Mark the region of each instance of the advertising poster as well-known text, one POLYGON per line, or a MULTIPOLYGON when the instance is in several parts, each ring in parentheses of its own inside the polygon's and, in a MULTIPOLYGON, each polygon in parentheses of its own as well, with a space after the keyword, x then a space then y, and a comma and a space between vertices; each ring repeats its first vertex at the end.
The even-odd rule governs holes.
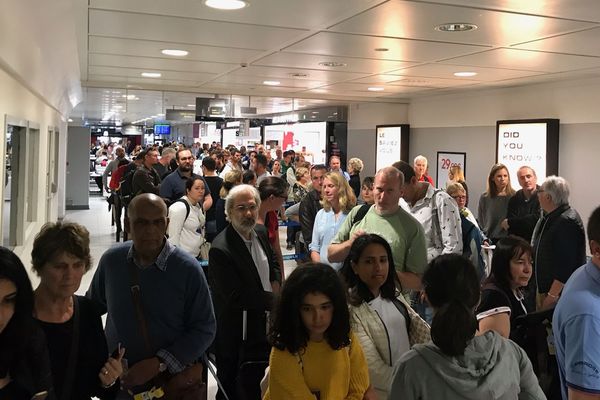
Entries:
POLYGON ((466 153, 462 152, 437 152, 437 163, 436 188, 445 188, 448 180, 448 174, 450 167, 457 165, 461 167, 466 178, 466 153))
POLYGON ((402 126, 378 126, 376 130, 377 141, 376 146, 376 169, 377 171, 384 167, 390 166, 395 162, 401 159, 402 133, 402 126))
POLYGON ((264 144, 271 150, 275 149, 279 145, 283 151, 292 149, 298 153, 303 153, 307 161, 313 164, 324 164, 326 160, 326 156, 325 152, 327 141, 326 122, 316 122, 312 123, 300 123, 276 125, 264 126, 264 144))
POLYGON ((518 187, 517 171, 520 167, 526 165, 534 169, 538 178, 538 183, 541 184, 547 175, 547 123, 543 122, 535 123, 499 123, 497 135, 497 162, 506 165, 510 174, 512 187, 518 187))

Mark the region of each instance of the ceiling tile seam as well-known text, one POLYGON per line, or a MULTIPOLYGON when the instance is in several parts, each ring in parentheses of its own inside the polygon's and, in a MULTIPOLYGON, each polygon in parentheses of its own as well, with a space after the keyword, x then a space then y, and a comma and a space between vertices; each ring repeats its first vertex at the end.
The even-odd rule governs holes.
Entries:
POLYGON ((222 20, 214 20, 202 18, 198 18, 189 16, 181 16, 146 12, 132 11, 90 7, 89 9, 99 11, 122 14, 130 14, 144 16, 162 17, 162 18, 190 20, 196 22, 212 22, 220 24, 241 25, 252 27, 259 27, 272 28, 293 31, 309 31, 312 29, 304 28, 287 27, 275 25, 269 25, 253 23, 241 22, 222 20))
POLYGON ((194 60, 179 58, 170 58, 157 56, 157 57, 152 56, 134 55, 117 54, 97 52, 88 52, 92 55, 111 56, 122 57, 126 57, 134 59, 140 59, 163 60, 177 62, 196 63, 217 64, 230 65, 234 65, 238 67, 239 63, 226 62, 216 61, 210 61, 194 60))
MULTIPOLYGON (((110 65, 112 66, 104 65, 98 65, 94 64, 90 67, 114 68, 119 68, 129 70, 137 70, 141 72, 172 72, 177 73, 194 74, 198 74, 217 75, 217 73, 211 72, 196 72, 184 71, 169 69, 160 68, 146 67, 136 67, 118 66, 110 65)), ((166 79, 165 77, 161 79, 166 79)), ((162 78, 157 78, 160 79, 162 78)))
POLYGON ((500 67, 478 66, 473 65, 457 64, 451 63, 436 62, 431 64, 453 66, 455 66, 459 67, 464 66, 475 67, 483 69, 496 70, 519 71, 517 72, 529 72, 548 73, 548 71, 532 70, 527 70, 515 68, 500 67))
MULTIPOLYGON (((98 77, 117 78, 136 79, 140 80, 143 79, 152 79, 154 78, 133 77, 124 75, 104 74, 91 74, 92 77, 98 77)), ((162 79, 159 81, 169 81, 190 82, 194 82, 194 83, 198 82, 198 81, 183 79, 162 79)), ((153 84, 159 84, 159 82, 154 83, 150 81, 146 83, 153 84)), ((128 82, 114 82, 115 84, 122 83, 130 83, 128 82)))
POLYGON ((118 39, 135 41, 155 43, 163 43, 166 45, 176 45, 193 46, 197 46, 208 47, 218 49, 230 49, 250 51, 268 51, 267 49, 259 48, 238 47, 226 46, 220 46, 208 44, 202 44, 187 42, 169 41, 165 41, 150 39, 131 38, 122 36, 115 36, 100 34, 89 34, 90 37, 104 38, 109 39, 118 39))
POLYGON ((454 4, 442 3, 434 1, 420 0, 401 0, 414 3, 421 3, 435 5, 455 7, 463 8, 486 11, 490 11, 501 12, 520 15, 535 17, 547 18, 566 21, 570 21, 577 22, 598 24, 600 21, 584 20, 575 19, 556 16, 544 14, 537 14, 529 12, 519 11, 508 9, 497 8, 477 6, 472 6, 461 4, 454 4))
POLYGON ((335 26, 343 23, 351 19, 361 15, 385 4, 391 2, 391 0, 386 0, 379 3, 369 7, 350 16, 341 18, 341 20, 339 20, 324 27, 323 29, 328 30, 335 26))
POLYGON ((551 39, 558 37, 567 36, 588 31, 592 30, 596 30, 600 28, 600 25, 596 26, 583 29, 573 30, 571 31, 561 32, 543 37, 527 41, 514 43, 515 44, 510 44, 510 47, 512 47, 540 41, 551 39))

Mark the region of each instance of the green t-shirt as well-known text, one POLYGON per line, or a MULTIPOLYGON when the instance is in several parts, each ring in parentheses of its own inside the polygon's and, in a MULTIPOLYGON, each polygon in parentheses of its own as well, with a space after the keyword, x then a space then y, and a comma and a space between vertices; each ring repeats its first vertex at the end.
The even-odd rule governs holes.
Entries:
POLYGON ((426 242, 423 227, 414 217, 400 207, 396 213, 389 215, 382 216, 376 213, 374 205, 370 208, 361 221, 357 222, 353 227, 352 223, 356 214, 361 207, 360 205, 353 208, 339 229, 337 234, 331 243, 341 243, 348 240, 356 230, 362 230, 370 234, 376 234, 387 240, 391 247, 396 271, 403 272, 411 272, 422 275, 427 267, 427 259, 426 242))

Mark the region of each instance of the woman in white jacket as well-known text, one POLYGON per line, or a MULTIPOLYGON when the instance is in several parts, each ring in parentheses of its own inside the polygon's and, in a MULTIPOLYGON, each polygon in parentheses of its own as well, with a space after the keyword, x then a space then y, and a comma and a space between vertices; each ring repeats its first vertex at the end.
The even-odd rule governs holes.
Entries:
POLYGON ((204 182, 200 176, 194 175, 186 181, 186 194, 180 199, 171 204, 168 214, 169 218, 168 233, 168 239, 170 243, 182 249, 196 258, 202 258, 201 249, 205 246, 206 241, 203 234, 203 230, 205 223, 205 216, 202 209, 202 201, 205 191, 204 182))
POLYGON ((340 273, 346 282, 349 289, 349 298, 352 327, 360 341, 368 364, 371 385, 375 389, 378 399, 387 399, 396 363, 414 344, 430 341, 429 327, 407 303, 401 293, 400 283, 394 270, 391 249, 387 241, 378 235, 367 234, 358 237, 355 241, 340 273))

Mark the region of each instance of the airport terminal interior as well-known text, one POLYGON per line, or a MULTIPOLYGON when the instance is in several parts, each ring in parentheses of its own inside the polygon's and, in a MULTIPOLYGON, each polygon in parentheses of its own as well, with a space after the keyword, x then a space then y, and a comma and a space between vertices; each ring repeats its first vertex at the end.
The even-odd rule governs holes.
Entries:
MULTIPOLYGON (((46 222, 69 221, 84 225, 90 231, 92 264, 76 293, 86 294, 103 253, 124 239, 101 175, 117 147, 125 148, 128 159, 134 160, 137 149, 191 148, 196 158, 192 172, 202 174, 202 147, 267 152, 269 161, 291 150, 311 165, 328 164, 333 155, 347 171, 350 158, 362 160, 361 180, 402 159, 412 165, 418 155, 428 159, 427 172, 434 187, 446 189, 450 167, 461 166, 468 188, 468 208, 477 214, 481 195, 488 190, 488 175, 494 163, 503 163, 515 190, 520 189, 519 167, 526 165, 536 170, 538 185, 554 174, 565 179, 571 188, 567 203, 579 213, 583 227, 600 202, 598 157, 600 150, 600 3, 596 0, 344 0, 55 0, 51 1, 11 0, 3 1, 0 28, 0 153, 6 156, 0 167, 0 209, 2 245, 16 254, 25 265, 35 290, 41 279, 31 268, 34 239, 46 222)), ((290 236, 281 211, 278 238, 286 277, 296 269, 299 250, 290 236)), ((216 382, 209 376, 208 398, 215 398, 216 382)), ((586 239, 586 257, 593 256, 586 239)))

